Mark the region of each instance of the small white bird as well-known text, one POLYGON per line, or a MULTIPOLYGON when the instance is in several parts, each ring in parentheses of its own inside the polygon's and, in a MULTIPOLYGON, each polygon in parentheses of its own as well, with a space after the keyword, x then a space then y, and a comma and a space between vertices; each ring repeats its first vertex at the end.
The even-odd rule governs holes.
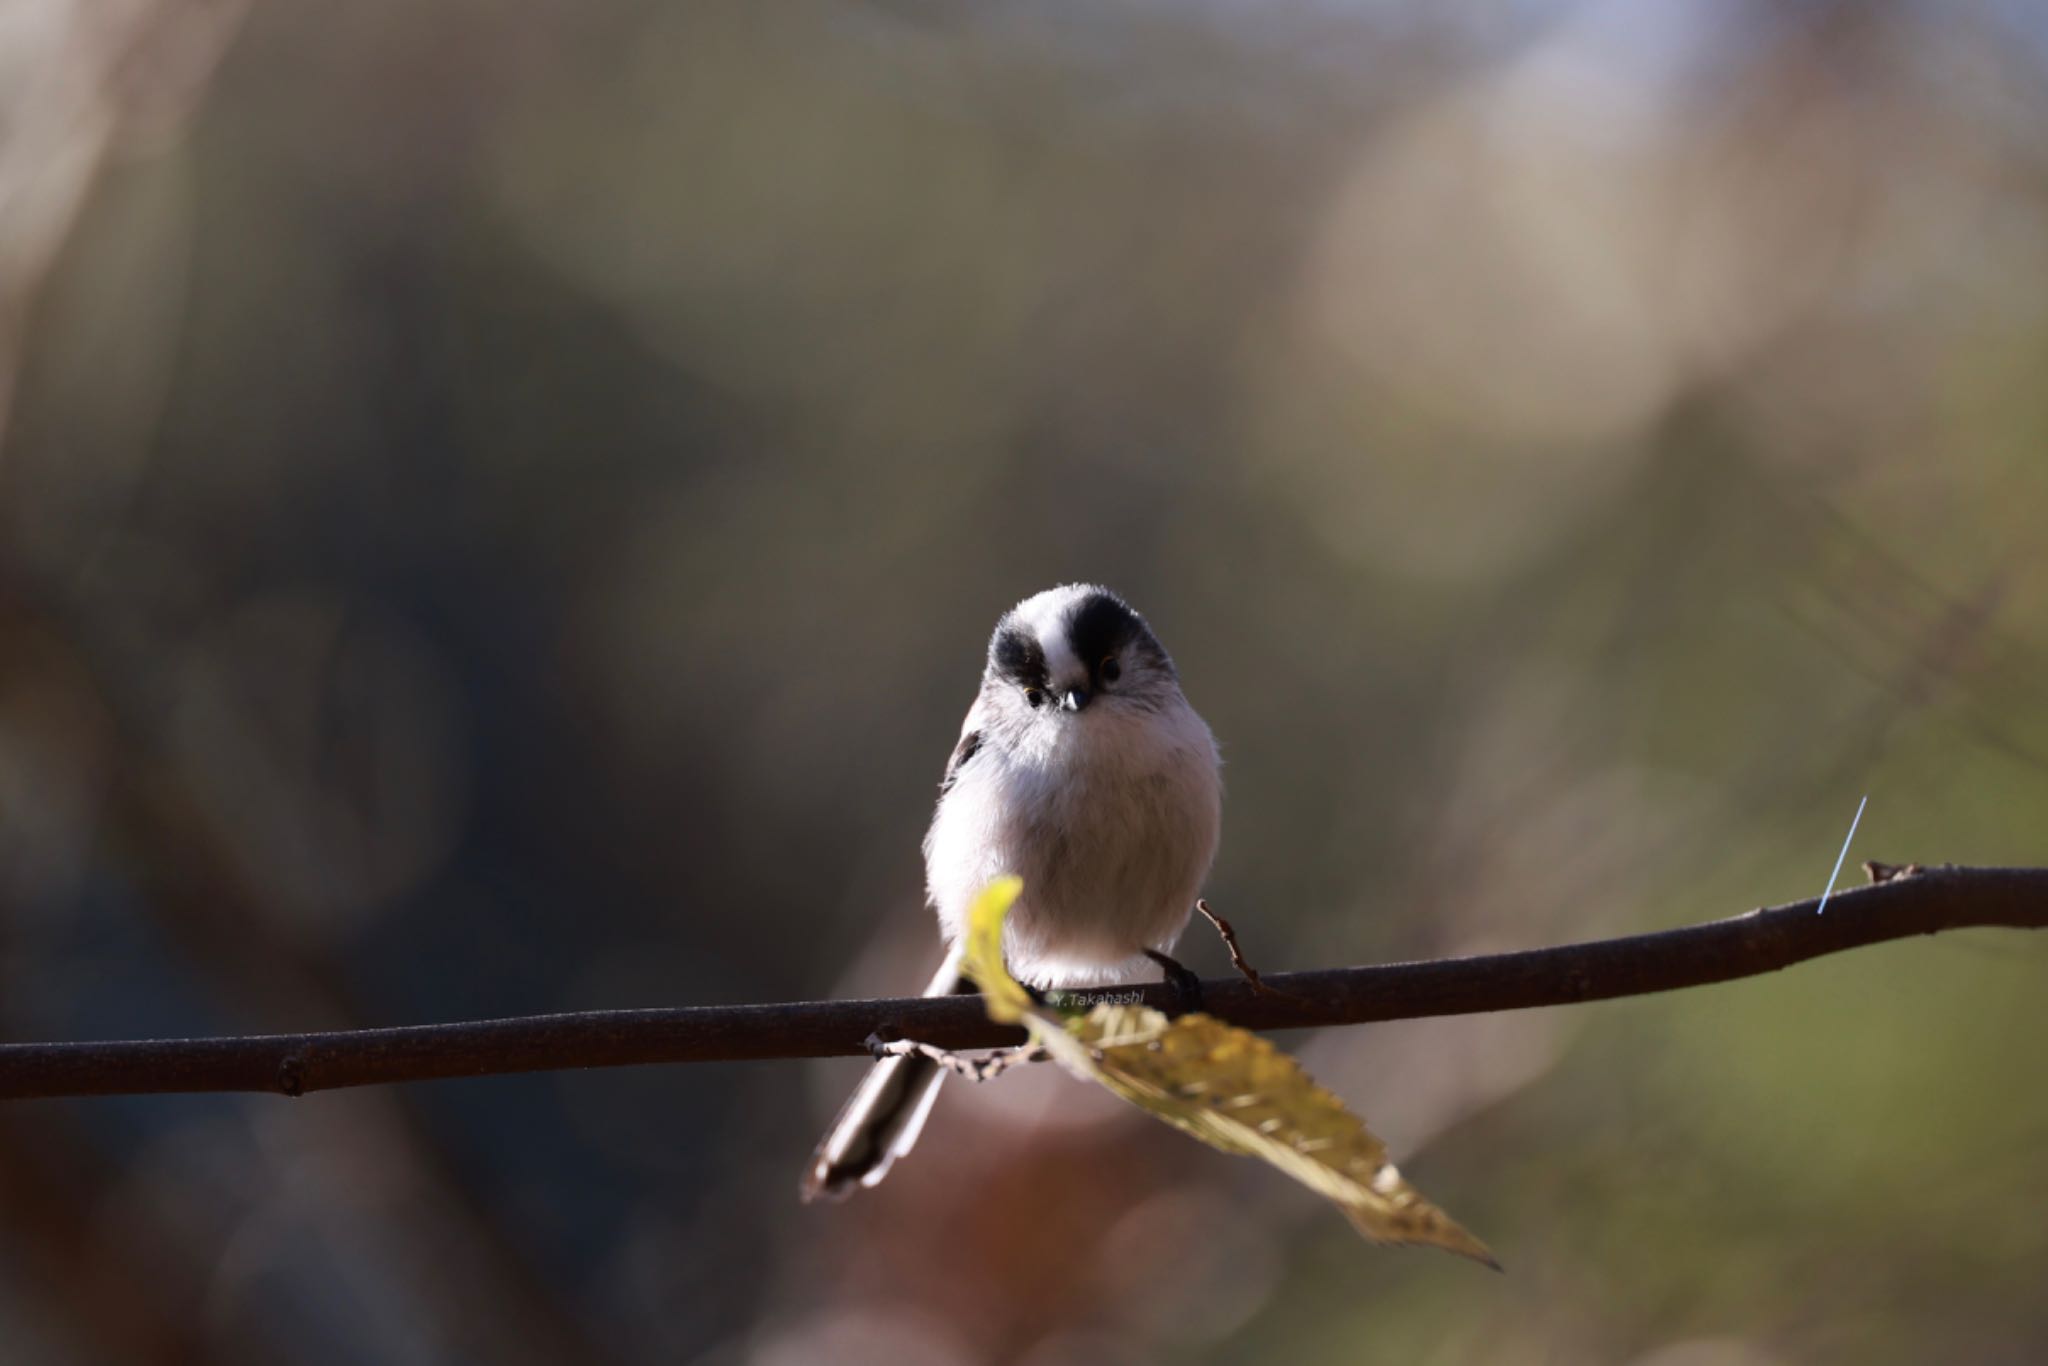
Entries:
MULTIPOLYGON (((1014 873, 1024 887, 1006 922, 1004 949, 1011 972, 1037 987, 1076 987, 1129 981, 1156 962, 1178 977, 1187 975, 1166 955, 1185 927, 1212 862, 1220 832, 1220 761, 1212 734, 1182 693, 1173 662, 1147 625, 1118 595, 1095 585, 1068 585, 1032 595, 1003 616, 991 639, 981 687, 941 780, 938 806, 924 844, 927 890, 950 952, 925 995, 973 991, 958 973, 958 949, 971 899, 996 877, 1014 873)), ((943 1070, 923 1057, 884 1058, 871 1069, 819 1146, 802 1186, 804 1199, 837 1198, 880 1182, 893 1162, 912 1148, 936 1097, 943 1070)))

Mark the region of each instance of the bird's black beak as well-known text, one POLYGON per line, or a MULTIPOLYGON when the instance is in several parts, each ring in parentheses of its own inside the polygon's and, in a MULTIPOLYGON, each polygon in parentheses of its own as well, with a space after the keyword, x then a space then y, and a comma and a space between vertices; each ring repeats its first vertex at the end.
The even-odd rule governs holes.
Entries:
POLYGON ((1061 697, 1060 704, 1063 709, 1072 712, 1079 712, 1087 706, 1090 700, 1090 694, 1086 689, 1077 688, 1066 691, 1061 697))

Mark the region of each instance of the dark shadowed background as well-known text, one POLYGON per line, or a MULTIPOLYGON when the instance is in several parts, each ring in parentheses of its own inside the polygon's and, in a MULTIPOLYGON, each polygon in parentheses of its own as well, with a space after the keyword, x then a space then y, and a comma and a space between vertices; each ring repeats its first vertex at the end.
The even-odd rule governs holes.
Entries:
MULTIPOLYGON (((2029 4, 940 0, 9 1, 0 7, 0 1029, 8 1039, 162 1036, 915 990, 935 955, 916 846, 995 616, 1031 590, 1084 577, 1116 585, 1150 616, 1226 749, 1226 835, 1210 890, 1262 967, 1305 967, 1524 946, 1688 922, 1818 893, 1863 793, 1855 859, 2048 863, 2048 22, 2029 4)), ((1500 1252, 1505 1277, 1435 1253, 1379 1251, 1275 1174, 1207 1151, 1043 1069, 946 1094, 925 1143, 881 1190, 842 1207, 799 1207, 797 1173, 858 1063, 769 1063, 532 1076, 348 1093, 19 1103, 0 1109, 0 1352, 7 1362, 652 1363, 1633 1362, 1661 1366, 2036 1360, 2048 1352, 2048 1093, 2040 1086, 2048 943, 1987 931, 1865 950, 1766 979, 1616 1004, 1288 1037, 1390 1140, 1407 1173, 1500 1252)))

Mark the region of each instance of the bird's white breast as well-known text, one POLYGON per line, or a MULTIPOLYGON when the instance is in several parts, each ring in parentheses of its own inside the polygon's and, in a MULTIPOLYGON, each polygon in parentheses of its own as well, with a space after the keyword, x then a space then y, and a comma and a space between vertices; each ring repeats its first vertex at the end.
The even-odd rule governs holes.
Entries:
POLYGON ((1006 736, 990 735, 941 801, 925 844, 929 892, 948 940, 959 939, 968 902, 994 877, 1010 872, 1024 880, 1023 892, 1009 919, 1005 947, 1013 973, 1036 985, 1078 986, 1120 981, 1152 972, 1142 950, 1169 949, 1185 925, 1215 853, 1220 825, 1220 782, 1215 744, 1204 722, 1177 696, 1162 711, 1103 707, 1080 715, 1043 718, 1006 736))

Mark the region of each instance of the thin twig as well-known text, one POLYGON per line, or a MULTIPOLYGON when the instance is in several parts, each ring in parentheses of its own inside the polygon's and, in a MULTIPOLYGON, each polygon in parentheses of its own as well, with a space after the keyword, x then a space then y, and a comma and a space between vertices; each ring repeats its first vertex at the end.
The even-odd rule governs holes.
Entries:
POLYGON ((1019 1047, 1000 1049, 971 1056, 964 1052, 949 1051, 918 1040, 902 1039, 885 1042, 878 1036, 870 1035, 869 1050, 877 1058, 912 1055, 921 1056, 950 1072, 979 1083, 1000 1075, 1017 1065, 1048 1060, 1050 1055, 1041 1048, 1019 1047))
MULTIPOLYGON (((340 1087, 585 1067, 866 1054, 869 1034, 916 1039, 948 1051, 1017 1046, 1023 1031, 990 1022, 976 996, 607 1011, 368 1030, 179 1040, 0 1044, 0 1099, 70 1095, 226 1091, 301 1093, 340 1087)), ((1205 1009, 1218 1018, 1252 1029, 1316 1027, 1560 1005, 1654 993, 1759 975, 1827 954, 1895 939, 1977 926, 2048 929, 2048 870, 1875 865, 1882 882, 1837 893, 1820 917, 1815 899, 1699 925, 1616 939, 1478 957, 1273 975, 1274 994, 1232 977, 1203 984, 1205 1009)), ((1110 988, 1113 999, 1166 1007, 1168 987, 1110 988)))
POLYGON ((1205 899, 1197 899, 1196 908, 1214 927, 1228 951, 1232 965, 1257 993, 1266 995, 1287 996, 1292 995, 1264 983, 1260 973, 1249 964, 1242 952, 1234 929, 1230 922, 1213 911, 1205 899))

